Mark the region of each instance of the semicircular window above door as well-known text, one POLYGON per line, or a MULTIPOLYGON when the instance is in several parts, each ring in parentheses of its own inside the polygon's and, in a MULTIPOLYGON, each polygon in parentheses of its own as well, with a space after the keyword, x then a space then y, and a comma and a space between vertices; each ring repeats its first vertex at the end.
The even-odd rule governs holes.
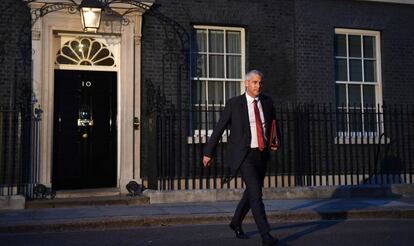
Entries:
POLYGON ((100 42, 94 38, 86 37, 80 37, 67 41, 57 53, 56 58, 55 65, 69 65, 92 66, 103 66, 116 67, 115 59, 113 54, 104 43, 100 42))

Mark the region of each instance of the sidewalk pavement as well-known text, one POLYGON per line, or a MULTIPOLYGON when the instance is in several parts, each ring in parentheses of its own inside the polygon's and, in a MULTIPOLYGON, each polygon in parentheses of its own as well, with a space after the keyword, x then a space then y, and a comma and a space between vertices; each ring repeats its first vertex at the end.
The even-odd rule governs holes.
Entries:
MULTIPOLYGON (((217 202, 189 203, 155 204, 109 205, 111 206, 99 205, 58 208, 52 208, 17 210, 0 211, 0 233, 76 230, 121 228, 151 226, 161 226, 185 224, 229 223, 238 201, 219 201, 217 202)), ((339 198, 317 199, 280 199, 264 200, 269 222, 284 221, 307 220, 335 219, 339 220, 360 218, 362 219, 373 218, 414 219, 414 198, 399 198, 339 198)), ((247 222, 253 222, 251 214, 246 217, 247 222)))

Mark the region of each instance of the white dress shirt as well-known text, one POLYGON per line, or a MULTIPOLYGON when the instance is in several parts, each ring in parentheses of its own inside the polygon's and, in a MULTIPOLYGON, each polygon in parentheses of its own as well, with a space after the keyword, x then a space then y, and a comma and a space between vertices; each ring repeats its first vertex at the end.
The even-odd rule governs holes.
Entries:
POLYGON ((253 101, 257 99, 257 104, 260 114, 260 115, 262 126, 264 136, 266 136, 265 131, 265 123, 264 116, 261 103, 260 102, 259 97, 254 98, 245 93, 247 101, 248 110, 249 118, 249 122, 251 133, 251 142, 250 147, 253 148, 257 148, 258 146, 258 140, 256 126, 256 122, 254 109, 254 105, 253 101))

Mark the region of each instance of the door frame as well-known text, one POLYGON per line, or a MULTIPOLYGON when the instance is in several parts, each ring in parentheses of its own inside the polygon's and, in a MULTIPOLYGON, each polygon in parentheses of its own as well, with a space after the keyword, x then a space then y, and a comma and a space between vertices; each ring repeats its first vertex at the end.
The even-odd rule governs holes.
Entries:
MULTIPOLYGON (((117 102, 117 135, 117 186, 122 193, 127 193, 126 185, 129 181, 134 180, 141 184, 140 171, 140 152, 140 132, 133 127, 134 116, 140 118, 141 94, 141 71, 140 67, 141 47, 140 40, 141 36, 142 12, 137 12, 125 17, 130 20, 129 25, 117 27, 113 25, 102 25, 102 29, 94 37, 107 37, 116 36, 120 37, 119 48, 119 56, 117 62, 117 91, 118 95, 117 102)), ((51 186, 53 154, 53 124, 55 55, 53 51, 54 37, 56 32, 79 35, 84 35, 78 15, 73 15, 64 10, 51 13, 37 21, 32 28, 32 54, 33 92, 37 99, 37 103, 43 110, 42 120, 40 126, 40 183, 51 186)))

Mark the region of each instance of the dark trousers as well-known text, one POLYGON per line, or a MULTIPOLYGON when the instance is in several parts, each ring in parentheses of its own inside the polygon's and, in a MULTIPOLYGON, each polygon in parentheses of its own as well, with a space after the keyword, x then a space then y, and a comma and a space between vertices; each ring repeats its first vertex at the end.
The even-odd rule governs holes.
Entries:
POLYGON ((256 224, 261 235, 268 233, 270 231, 270 227, 266 217, 266 215, 262 198, 262 189, 265 175, 268 156, 268 150, 260 151, 257 149, 250 149, 245 159, 240 167, 241 174, 246 186, 243 196, 236 209, 231 223, 237 226, 241 225, 242 222, 249 210, 251 209, 256 224))

